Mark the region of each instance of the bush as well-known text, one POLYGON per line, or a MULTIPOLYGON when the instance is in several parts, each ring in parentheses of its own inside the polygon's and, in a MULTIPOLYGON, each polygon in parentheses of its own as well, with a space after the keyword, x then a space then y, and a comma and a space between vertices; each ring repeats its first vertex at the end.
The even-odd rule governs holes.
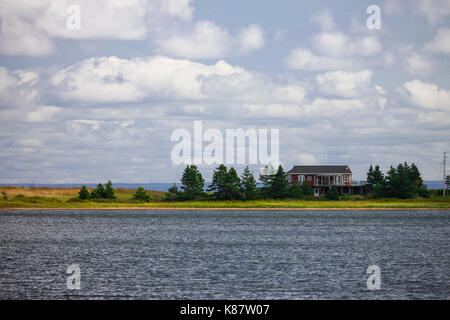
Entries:
POLYGON ((327 199, 330 200, 339 200, 339 193, 337 187, 333 185, 329 190, 326 196, 327 199))
POLYGON ((138 187, 136 190, 135 194, 133 195, 132 200, 139 201, 147 202, 151 201, 151 197, 148 195, 143 187, 138 187))

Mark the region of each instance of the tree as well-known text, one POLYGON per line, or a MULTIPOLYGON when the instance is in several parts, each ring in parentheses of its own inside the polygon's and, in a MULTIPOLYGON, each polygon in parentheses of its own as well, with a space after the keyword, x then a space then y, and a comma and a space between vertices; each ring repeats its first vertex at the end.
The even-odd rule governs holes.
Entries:
POLYGON ((112 187, 112 183, 110 180, 105 184, 104 197, 104 198, 111 199, 116 199, 114 188, 112 187))
POLYGON ((328 191, 326 198, 329 200, 339 200, 339 193, 337 188, 334 184, 328 191))
POLYGON ((105 198, 105 190, 102 184, 100 182, 97 186, 97 188, 93 190, 91 194, 91 198, 96 199, 105 198))
POLYGON ((253 175, 250 171, 248 166, 246 166, 243 173, 241 177, 241 191, 245 200, 255 200, 257 199, 259 194, 258 193, 257 183, 253 175))
POLYGON ((378 164, 375 167, 374 171, 373 169, 373 180, 374 184, 381 183, 384 181, 384 175, 380 169, 380 167, 378 164))
POLYGON ((182 198, 186 200, 190 200, 197 199, 204 194, 204 180, 201 174, 195 165, 188 165, 185 169, 181 180, 182 198))
POLYGON ((303 196, 303 192, 301 186, 297 183, 293 183, 290 187, 288 192, 289 196, 289 198, 294 199, 301 199, 303 196))
POLYGON ((416 194, 416 187, 411 180, 410 174, 410 170, 409 166, 405 163, 406 164, 399 164, 396 169, 393 170, 390 175, 390 195, 393 197, 405 199, 409 198, 413 198, 416 194))
POLYGON ((278 168, 278 169, 274 176, 273 177, 270 182, 269 193, 269 197, 275 199, 283 199, 288 197, 288 183, 287 178, 282 166, 280 164, 278 168))
POLYGON ((373 174, 374 176, 374 172, 373 167, 371 164, 367 173, 367 184, 371 187, 375 184, 373 174))
POLYGON ((307 196, 312 195, 313 195, 313 190, 306 180, 302 183, 301 187, 303 195, 307 196))
POLYGON ((275 171, 272 165, 268 166, 266 165, 261 171, 259 177, 260 182, 261 181, 262 185, 260 189, 261 194, 263 198, 265 198, 269 197, 270 193, 270 187, 275 174, 275 171))
POLYGON ((148 202, 151 200, 151 197, 148 195, 143 187, 138 187, 135 192, 135 193, 132 198, 132 200, 148 202))
POLYGON ((173 201, 179 198, 179 192, 178 188, 175 183, 174 183, 172 187, 169 188, 165 195, 165 199, 169 201, 173 201))
POLYGON ((234 200, 241 199, 242 197, 240 187, 241 182, 239 177, 236 171, 233 167, 231 167, 226 176, 226 180, 225 189, 226 199, 230 200, 234 200))
POLYGON ((79 197, 77 197, 81 200, 88 200, 90 198, 90 194, 87 188, 83 185, 80 190, 79 193, 79 197))
POLYGON ((227 178, 228 172, 226 166, 222 164, 220 164, 214 171, 213 173, 212 182, 206 191, 210 192, 214 192, 213 193, 214 198, 218 200, 222 200, 226 199, 226 190, 227 178))

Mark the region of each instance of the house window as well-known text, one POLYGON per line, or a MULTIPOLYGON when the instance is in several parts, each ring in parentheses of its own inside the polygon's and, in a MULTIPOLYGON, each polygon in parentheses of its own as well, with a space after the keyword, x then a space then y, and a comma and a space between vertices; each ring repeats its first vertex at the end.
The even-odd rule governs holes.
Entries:
POLYGON ((348 182, 348 175, 344 175, 344 182, 348 182))
POLYGON ((307 179, 308 181, 312 181, 312 176, 308 176, 307 179))
POLYGON ((291 175, 287 175, 288 182, 291 182, 292 178, 291 179, 291 175))
POLYGON ((341 176, 337 176, 336 178, 336 182, 337 184, 341 184, 341 176))
POLYGON ((299 175, 298 181, 299 183, 303 183, 304 181, 304 175, 299 175))

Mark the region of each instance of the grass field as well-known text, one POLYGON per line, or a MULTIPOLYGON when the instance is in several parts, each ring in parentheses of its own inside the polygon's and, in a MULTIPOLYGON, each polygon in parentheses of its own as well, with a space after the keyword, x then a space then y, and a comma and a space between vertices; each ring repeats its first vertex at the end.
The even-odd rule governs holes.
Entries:
POLYGON ((450 198, 434 197, 426 199, 421 198, 404 200, 398 199, 365 199, 361 196, 345 197, 339 201, 327 201, 322 199, 308 200, 267 200, 245 201, 200 201, 168 202, 162 201, 165 192, 155 191, 146 191, 152 196, 153 200, 147 203, 131 202, 130 199, 136 190, 115 188, 117 199, 114 201, 100 202, 90 201, 76 202, 68 201, 78 195, 79 188, 34 188, 12 187, 0 187, 0 208, 78 208, 82 209, 93 208, 210 208, 283 208, 287 209, 302 208, 309 209, 319 208, 324 209, 343 208, 387 208, 397 209, 404 208, 446 208, 450 209, 450 198))

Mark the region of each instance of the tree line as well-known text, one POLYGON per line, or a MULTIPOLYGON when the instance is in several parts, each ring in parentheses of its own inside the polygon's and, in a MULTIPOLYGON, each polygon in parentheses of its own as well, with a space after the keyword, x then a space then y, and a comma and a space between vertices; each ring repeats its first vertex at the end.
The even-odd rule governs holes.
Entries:
POLYGON ((367 185, 368 191, 378 198, 399 198, 404 199, 413 198, 417 196, 424 197, 429 197, 430 193, 423 181, 421 177, 421 174, 417 166, 413 163, 409 166, 407 162, 403 162, 396 167, 391 166, 385 175, 382 171, 381 172, 379 165, 373 166, 371 165, 367 174, 367 185))
MULTIPOLYGON (((81 188, 78 194, 78 200, 88 200, 101 201, 102 199, 107 200, 115 200, 116 198, 115 191, 110 180, 103 186, 100 182, 95 189, 90 193, 88 189, 84 184, 81 188)), ((152 200, 151 196, 147 194, 147 193, 143 187, 138 187, 135 192, 131 199, 132 201, 136 201, 147 202, 152 200)))
POLYGON ((288 183, 286 174, 281 164, 276 171, 271 167, 266 166, 260 174, 258 183, 247 165, 240 177, 234 167, 228 168, 222 164, 214 169, 212 180, 205 193, 205 181, 198 169, 196 165, 188 165, 184 170, 181 180, 181 185, 180 189, 174 184, 168 191, 166 195, 166 200, 176 201, 195 200, 245 200, 272 199, 300 199, 308 196, 312 196, 313 191, 309 184, 305 181, 302 185, 288 183))

